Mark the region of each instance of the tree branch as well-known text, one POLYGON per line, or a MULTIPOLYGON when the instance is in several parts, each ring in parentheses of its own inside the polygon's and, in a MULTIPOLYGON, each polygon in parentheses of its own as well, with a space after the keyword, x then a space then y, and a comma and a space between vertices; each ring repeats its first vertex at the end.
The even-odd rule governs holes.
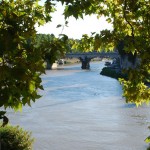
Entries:
POLYGON ((134 33, 134 29, 132 25, 128 20, 126 14, 127 2, 128 1, 124 0, 124 7, 123 12, 125 20, 129 25, 131 28, 132 33, 131 31, 132 41, 134 45, 135 43, 134 37, 135 39, 134 33))

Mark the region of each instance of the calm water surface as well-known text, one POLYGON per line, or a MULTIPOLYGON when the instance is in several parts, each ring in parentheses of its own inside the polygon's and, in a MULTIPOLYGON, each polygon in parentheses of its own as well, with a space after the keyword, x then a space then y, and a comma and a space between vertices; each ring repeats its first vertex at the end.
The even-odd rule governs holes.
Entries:
POLYGON ((95 63, 91 63, 91 70, 81 70, 80 64, 69 66, 63 66, 56 70, 52 70, 46 71, 46 75, 41 76, 45 90, 40 92, 43 96, 42 98, 32 105, 32 107, 25 107, 22 113, 14 113, 11 111, 8 113, 11 123, 16 125, 17 124, 32 132, 32 134, 36 139, 34 146, 34 150, 105 150, 146 150, 148 145, 143 140, 150 134, 147 127, 150 125, 150 107, 144 106, 137 108, 132 104, 126 104, 124 99, 122 97, 122 88, 118 81, 114 79, 100 75, 100 70, 104 67, 104 62, 97 62, 95 63))

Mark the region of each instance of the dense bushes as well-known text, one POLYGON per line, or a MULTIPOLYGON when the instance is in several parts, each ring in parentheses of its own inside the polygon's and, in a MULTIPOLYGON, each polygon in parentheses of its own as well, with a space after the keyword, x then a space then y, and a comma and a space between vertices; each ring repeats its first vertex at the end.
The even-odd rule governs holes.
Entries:
POLYGON ((12 127, 14 126, 7 125, 9 126, 1 127, 0 130, 0 139, 1 145, 0 149, 3 150, 32 150, 32 145, 34 140, 35 139, 31 138, 31 133, 28 132, 24 130, 18 126, 12 127))
POLYGON ((125 78, 126 80, 127 76, 128 75, 123 74, 120 72, 118 72, 114 69, 110 67, 104 67, 100 73, 102 75, 103 75, 117 79, 120 78, 125 78))

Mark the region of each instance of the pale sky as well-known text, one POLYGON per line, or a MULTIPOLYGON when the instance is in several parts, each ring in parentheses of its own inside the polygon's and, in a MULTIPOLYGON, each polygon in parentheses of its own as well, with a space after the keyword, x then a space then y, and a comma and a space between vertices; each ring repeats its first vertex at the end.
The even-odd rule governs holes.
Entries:
POLYGON ((69 38, 80 39, 82 36, 82 34, 86 34, 91 35, 91 32, 95 32, 99 33, 100 30, 107 29, 112 29, 112 26, 106 22, 104 17, 97 19, 97 17, 93 15, 91 16, 85 16, 84 19, 80 19, 76 20, 75 18, 71 17, 68 20, 68 27, 64 27, 64 28, 63 32, 62 32, 62 27, 58 28, 55 27, 59 24, 65 25, 65 21, 64 18, 62 14, 63 12, 63 8, 60 2, 59 4, 58 2, 57 7, 58 11, 53 14, 52 22, 45 24, 44 26, 38 27, 37 28, 38 33, 51 34, 53 34, 58 37, 58 36, 60 33, 68 35, 69 38))

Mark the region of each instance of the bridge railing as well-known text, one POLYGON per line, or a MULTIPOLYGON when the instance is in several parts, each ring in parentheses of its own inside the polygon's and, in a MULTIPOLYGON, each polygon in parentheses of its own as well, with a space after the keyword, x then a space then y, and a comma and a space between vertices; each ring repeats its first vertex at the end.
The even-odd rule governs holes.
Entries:
POLYGON ((89 52, 87 53, 70 53, 66 54, 66 58, 78 58, 82 57, 80 58, 88 57, 89 58, 93 57, 94 58, 98 57, 103 58, 103 57, 106 58, 104 57, 117 58, 119 56, 117 52, 89 52))

